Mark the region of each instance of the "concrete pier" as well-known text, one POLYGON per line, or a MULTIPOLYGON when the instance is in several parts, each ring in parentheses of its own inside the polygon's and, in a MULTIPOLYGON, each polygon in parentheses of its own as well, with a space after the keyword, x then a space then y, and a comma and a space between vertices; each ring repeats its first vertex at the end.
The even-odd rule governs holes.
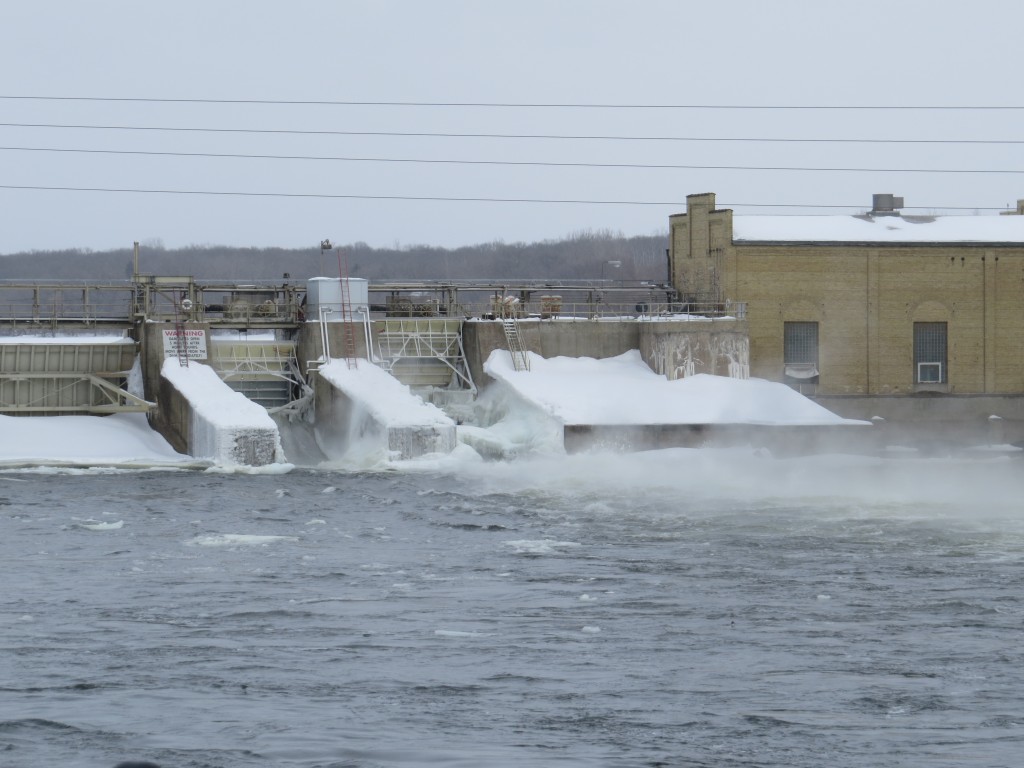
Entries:
POLYGON ((167 358, 162 366, 159 389, 160 409, 157 414, 156 423, 161 432, 176 449, 197 458, 208 459, 221 466, 263 466, 284 461, 278 429, 266 410, 228 387, 209 366, 191 361, 186 368, 176 358, 167 358))
POLYGON ((315 433, 319 446, 329 458, 337 459, 356 453, 367 455, 386 453, 392 458, 409 459, 433 453, 450 453, 457 445, 456 426, 440 409, 424 402, 386 372, 363 359, 352 361, 353 368, 345 361, 338 361, 322 367, 314 378, 315 406, 315 433))

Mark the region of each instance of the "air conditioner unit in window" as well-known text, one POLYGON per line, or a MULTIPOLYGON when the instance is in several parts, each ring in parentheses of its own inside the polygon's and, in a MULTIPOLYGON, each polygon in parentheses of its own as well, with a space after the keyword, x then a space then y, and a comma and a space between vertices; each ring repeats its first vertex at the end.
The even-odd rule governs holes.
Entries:
POLYGON ((917 383, 940 383, 943 381, 942 374, 942 363, 935 362, 931 363, 919 362, 917 372, 917 383))
POLYGON ((812 363, 790 363, 785 365, 784 372, 786 377, 804 380, 814 378, 819 376, 819 372, 816 365, 812 363))

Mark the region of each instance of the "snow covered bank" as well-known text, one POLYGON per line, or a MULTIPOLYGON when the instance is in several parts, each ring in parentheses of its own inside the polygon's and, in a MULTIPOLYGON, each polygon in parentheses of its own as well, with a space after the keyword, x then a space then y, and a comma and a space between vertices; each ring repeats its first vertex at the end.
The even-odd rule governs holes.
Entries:
POLYGON ((49 466, 130 467, 197 466, 194 458, 176 452, 162 436, 151 428, 144 414, 132 413, 106 416, 0 417, 0 466, 44 465, 49 466))
POLYGON ((530 371, 515 371, 507 351, 495 350, 485 363, 484 371, 548 415, 566 425, 743 424, 785 426, 815 426, 865 423, 841 418, 785 385, 758 379, 743 380, 704 374, 672 381, 652 371, 642 360, 638 350, 607 359, 561 357, 546 359, 530 352, 530 371))
POLYGON ((328 457, 337 459, 355 452, 369 457, 388 452, 393 458, 408 459, 432 453, 449 453, 456 447, 456 431, 454 422, 440 409, 424 401, 391 375, 365 359, 358 359, 352 367, 345 361, 335 361, 321 367, 318 376, 328 387, 319 386, 317 392, 316 435, 322 449, 328 457))
MULTIPOLYGON (((189 451, 195 456, 210 459, 220 466, 263 466, 284 461, 277 427, 265 409, 232 389, 220 379, 211 367, 194 362, 184 368, 176 358, 167 358, 162 365, 161 375, 187 403, 190 417, 186 427, 189 451)), ((161 401, 161 409, 168 410, 179 407, 171 403, 161 401)))

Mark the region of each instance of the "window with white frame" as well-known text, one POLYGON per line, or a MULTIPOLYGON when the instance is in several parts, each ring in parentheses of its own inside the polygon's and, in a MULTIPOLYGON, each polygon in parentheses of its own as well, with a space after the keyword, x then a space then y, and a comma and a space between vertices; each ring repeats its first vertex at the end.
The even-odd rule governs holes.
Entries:
POLYGON ((947 382, 947 322, 914 322, 914 381, 918 384, 943 384, 947 382))
POLYGON ((784 357, 785 375, 790 378, 803 379, 810 379, 818 376, 818 322, 784 322, 784 357))

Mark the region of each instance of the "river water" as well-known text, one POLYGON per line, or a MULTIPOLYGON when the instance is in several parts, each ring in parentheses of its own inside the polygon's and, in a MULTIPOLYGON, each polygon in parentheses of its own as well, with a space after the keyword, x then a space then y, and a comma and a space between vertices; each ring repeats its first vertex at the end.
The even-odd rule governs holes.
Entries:
POLYGON ((1019 766, 1024 748, 1024 463, 1012 458, 873 459, 836 456, 787 460, 745 451, 671 450, 621 456, 601 454, 412 466, 390 471, 299 470, 275 476, 189 471, 17 471, 0 474, 0 601, 0 766, 109 767, 123 760, 149 760, 164 768, 468 766, 1019 766))

